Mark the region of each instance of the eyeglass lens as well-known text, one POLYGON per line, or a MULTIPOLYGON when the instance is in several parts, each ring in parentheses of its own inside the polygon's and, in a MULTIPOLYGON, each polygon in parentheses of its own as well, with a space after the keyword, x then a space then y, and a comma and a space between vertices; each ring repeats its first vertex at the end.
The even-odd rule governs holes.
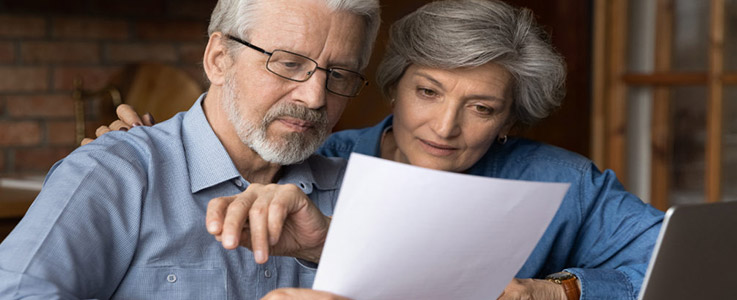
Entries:
MULTIPOLYGON (((275 50, 271 55, 267 63, 267 69, 280 76, 291 80, 300 81, 307 81, 317 68, 317 63, 306 57, 285 51, 281 50, 275 50)), ((359 93, 365 82, 364 78, 359 74, 352 71, 339 68, 332 68, 325 71, 328 73, 326 88, 330 91, 337 94, 350 97, 355 96, 359 93)))

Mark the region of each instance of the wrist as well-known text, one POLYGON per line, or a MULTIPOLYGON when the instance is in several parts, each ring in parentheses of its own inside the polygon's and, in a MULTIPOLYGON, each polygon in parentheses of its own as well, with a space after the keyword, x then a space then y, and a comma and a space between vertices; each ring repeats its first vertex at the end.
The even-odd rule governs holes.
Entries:
POLYGON ((332 218, 331 216, 325 216, 324 219, 325 223, 325 227, 324 231, 321 235, 322 237, 318 243, 313 247, 299 251, 294 257, 307 261, 312 262, 317 264, 319 263, 324 246, 328 231, 332 218))
POLYGON ((580 285, 578 279, 574 274, 564 271, 551 274, 546 277, 546 281, 547 280, 556 284, 560 286, 561 290, 563 291, 564 299, 569 300, 579 300, 581 292, 580 285))
POLYGON ((320 260, 324 244, 320 245, 320 246, 308 249, 306 249, 302 251, 297 255, 295 255, 295 257, 300 259, 318 264, 320 260))

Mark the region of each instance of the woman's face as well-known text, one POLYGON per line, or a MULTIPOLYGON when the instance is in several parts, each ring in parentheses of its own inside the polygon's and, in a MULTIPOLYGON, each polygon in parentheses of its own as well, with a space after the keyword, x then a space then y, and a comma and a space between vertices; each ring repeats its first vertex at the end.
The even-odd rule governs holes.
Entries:
POLYGON ((506 135, 511 127, 510 113, 512 104, 511 92, 512 86, 512 77, 503 67, 492 63, 472 68, 440 69, 411 65, 399 81, 394 92, 394 108, 393 135, 399 152, 397 157, 404 162, 423 167, 440 170, 462 172, 468 169, 484 155, 500 133, 506 135))

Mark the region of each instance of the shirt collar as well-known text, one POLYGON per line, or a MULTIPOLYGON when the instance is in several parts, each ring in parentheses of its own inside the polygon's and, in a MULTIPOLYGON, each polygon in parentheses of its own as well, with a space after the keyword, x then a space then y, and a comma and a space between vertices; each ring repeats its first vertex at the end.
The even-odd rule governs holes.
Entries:
MULTIPOLYGON (((190 178, 191 192, 195 193, 206 188, 240 177, 240 175, 224 147, 213 131, 203 111, 202 104, 205 100, 207 93, 204 93, 184 116, 182 130, 184 149, 188 166, 188 171, 190 178)), ((337 189, 340 185, 345 165, 345 160, 339 159, 330 159, 317 155, 313 155, 304 162, 283 167, 282 176, 278 183, 282 184, 291 183, 299 187, 306 194, 310 194, 314 187, 323 190, 337 189)))
POLYGON ((215 134, 208 121, 204 113, 202 105, 206 97, 207 93, 203 93, 198 99, 188 112, 184 115, 182 128, 182 132, 184 148, 190 180, 191 192, 195 193, 201 190, 240 176, 225 148, 215 134))
POLYGON ((369 128, 362 132, 356 142, 352 152, 373 156, 380 157, 381 151, 381 139, 384 132, 387 128, 392 126, 393 122, 393 115, 390 115, 375 126, 369 128))

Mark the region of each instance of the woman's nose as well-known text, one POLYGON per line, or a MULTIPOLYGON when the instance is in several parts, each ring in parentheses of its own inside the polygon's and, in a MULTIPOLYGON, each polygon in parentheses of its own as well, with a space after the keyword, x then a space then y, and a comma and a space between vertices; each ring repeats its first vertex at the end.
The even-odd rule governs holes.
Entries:
POLYGON ((433 119, 433 129, 438 136, 446 139, 454 137, 460 134, 461 130, 460 121, 460 114, 452 105, 448 104, 446 105, 441 105, 437 114, 433 119))

